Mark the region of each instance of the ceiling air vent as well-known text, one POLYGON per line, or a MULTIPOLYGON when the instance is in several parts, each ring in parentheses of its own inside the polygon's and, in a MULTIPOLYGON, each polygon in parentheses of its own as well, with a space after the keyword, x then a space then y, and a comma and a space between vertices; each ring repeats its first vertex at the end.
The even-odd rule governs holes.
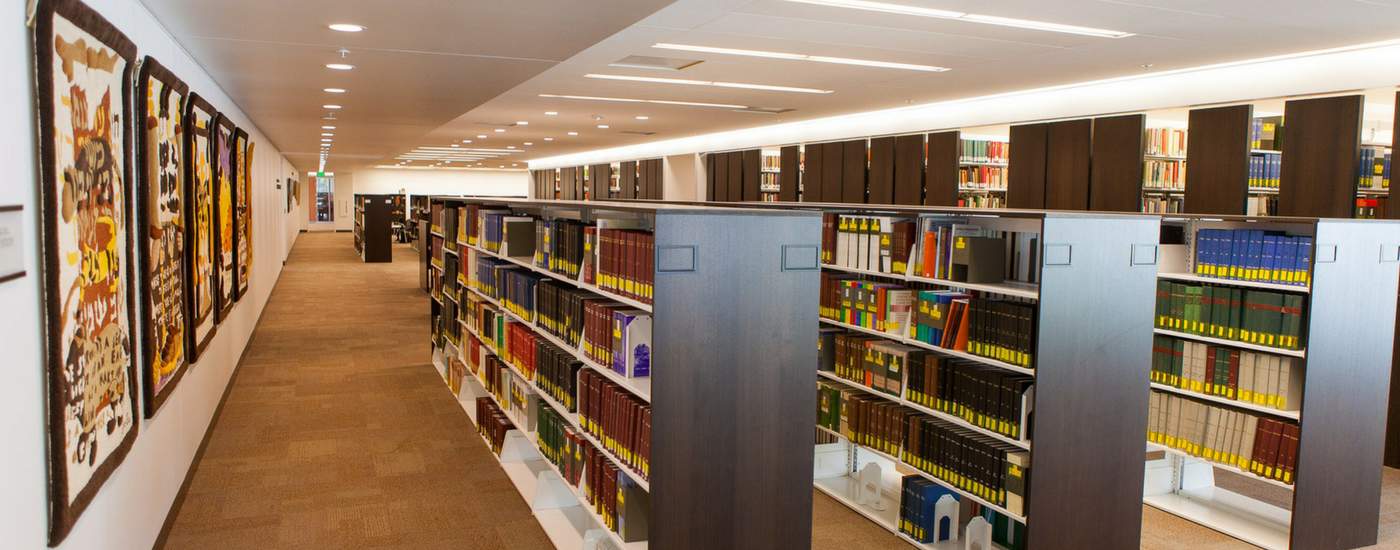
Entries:
POLYGON ((642 136, 651 136, 657 133, 653 131, 645 131, 627 130, 618 132, 621 134, 633 135, 642 136))
POLYGON ((609 64, 611 67, 642 69, 673 71, 679 71, 701 63, 701 60, 632 55, 609 64))
POLYGON ((734 109, 735 112, 762 114, 781 114, 793 111, 795 109, 789 108, 763 107, 746 107, 741 109, 734 109))

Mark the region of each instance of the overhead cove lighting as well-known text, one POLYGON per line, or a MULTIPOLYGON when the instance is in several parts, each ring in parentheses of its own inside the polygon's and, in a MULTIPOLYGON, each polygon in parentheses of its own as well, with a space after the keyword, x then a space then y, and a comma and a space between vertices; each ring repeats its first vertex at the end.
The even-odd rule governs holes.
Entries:
POLYGON ((656 43, 652 47, 663 49, 744 56, 777 59, 818 62, 835 64, 856 65, 882 68, 899 69, 930 72, 942 72, 950 70, 944 67, 925 65, 846 58, 777 52, 704 46, 667 43, 656 43))
POLYGON ((626 98, 550 94, 538 94, 538 97, 547 98, 613 102, 642 103, 687 106, 732 109, 747 109, 749 106, 742 105, 662 100, 626 98))
POLYGON ((363 31, 366 27, 356 24, 338 23, 328 25, 329 29, 341 32, 345 32, 354 33, 363 31))
POLYGON ((352 65, 340 63, 325 64, 326 68, 334 70, 347 71, 354 69, 354 66, 352 65))
POLYGON ((590 73, 583 75, 587 78, 613 80, 704 86, 761 90, 768 91, 819 94, 831 94, 832 90, 759 84, 667 78, 603 74, 590 73))
POLYGON ((944 19, 1062 33, 1108 38, 1122 38, 1135 35, 1127 32, 1038 21, 1002 17, 882 2, 863 0, 786 0, 790 2, 879 12, 944 19))

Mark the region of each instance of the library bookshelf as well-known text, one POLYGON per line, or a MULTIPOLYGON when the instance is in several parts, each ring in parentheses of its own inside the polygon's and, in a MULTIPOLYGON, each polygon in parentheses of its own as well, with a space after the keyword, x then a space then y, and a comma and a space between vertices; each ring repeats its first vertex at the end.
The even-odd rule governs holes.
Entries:
POLYGON ((392 247, 393 217, 397 207, 396 202, 400 198, 395 195, 383 195, 355 194, 354 199, 354 221, 353 225, 354 245, 357 253, 364 262, 392 262, 392 247))
MULTIPOLYGON (((1202 432, 1180 438, 1182 428, 1149 418, 1148 460, 1143 499, 1146 504, 1267 549, 1353 548, 1375 544, 1378 524, 1381 462, 1395 315, 1396 264, 1400 257, 1400 225, 1389 222, 1333 219, 1172 215, 1163 219, 1150 410, 1156 411, 1166 395, 1208 411, 1204 438, 1216 453, 1195 446, 1202 432), (1249 305, 1281 303, 1278 331, 1290 332, 1298 343, 1245 341, 1226 328, 1211 336, 1212 327, 1235 324, 1210 315, 1230 315, 1237 295, 1249 305), (1184 381, 1192 370, 1166 367, 1167 380, 1161 379, 1161 353, 1178 341, 1200 343, 1221 362, 1212 366, 1220 376, 1213 392, 1184 381), (1215 297, 1193 315, 1205 323, 1194 330, 1162 326, 1194 314, 1177 309, 1176 289, 1204 288, 1205 297, 1215 297), (1231 418, 1243 419, 1258 429, 1264 422, 1283 427, 1284 438, 1276 444, 1256 432, 1253 445, 1231 418), (1292 373, 1292 380, 1258 382, 1264 365, 1292 373), (1265 496, 1280 489, 1290 492, 1285 507, 1265 496), (1221 471, 1233 474, 1241 483, 1217 484, 1221 471), (1310 252, 1294 252, 1289 243, 1308 243, 1310 252), (1286 394, 1277 402, 1245 396, 1286 394), (1223 313, 1217 313, 1223 297, 1230 297, 1223 313), (1271 254, 1265 236, 1276 238, 1271 254), (1230 437, 1241 437, 1231 451, 1230 437), (1267 246, 1252 250, 1255 240, 1267 246)), ((1271 317, 1257 316, 1253 333, 1267 335, 1274 325, 1271 317)), ((1250 317, 1243 317, 1241 327, 1248 328, 1250 317)))
POLYGON ((432 228, 444 237, 443 251, 434 251, 433 352, 435 365, 474 423, 490 423, 477 417, 477 402, 488 403, 511 421, 502 441, 490 441, 506 473, 558 549, 591 548, 594 541, 616 548, 806 548, 810 546, 812 431, 808 430, 815 373, 805 367, 817 361, 809 340, 817 321, 813 307, 819 283, 819 214, 811 212, 761 211, 648 203, 432 197, 432 228), (580 334, 558 309, 563 293, 613 310, 650 318, 650 365, 661 365, 646 376, 629 376, 598 360, 591 333, 580 334), (592 384, 607 384, 615 406, 644 411, 649 423, 626 424, 582 413, 596 397, 592 384), (620 232, 645 236, 652 244, 654 262, 617 263, 620 232), (552 446, 560 432, 592 458, 582 467, 618 481, 598 480, 552 446), (580 235, 606 236, 601 243, 549 231, 566 225, 580 235), (617 491, 617 508, 600 504, 612 498, 617 491), (632 269, 618 279, 617 267, 632 269), (563 264, 550 262, 546 250, 563 264))

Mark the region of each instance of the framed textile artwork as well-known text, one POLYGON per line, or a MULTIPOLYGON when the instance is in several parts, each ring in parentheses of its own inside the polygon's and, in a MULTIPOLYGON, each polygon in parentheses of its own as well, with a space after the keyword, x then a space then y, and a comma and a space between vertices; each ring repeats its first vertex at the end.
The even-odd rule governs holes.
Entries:
POLYGON ((251 274, 252 252, 252 214, 251 210, 252 194, 251 183, 252 179, 252 155, 255 149, 246 132, 239 128, 235 135, 236 150, 239 160, 237 171, 236 216, 237 270, 237 293, 240 300, 247 293, 251 274))
POLYGON ((214 336, 217 321, 214 310, 218 279, 215 270, 215 240, 213 158, 213 127, 216 111, 196 93, 191 92, 186 103, 184 161, 186 193, 190 205, 185 209, 187 254, 187 316, 189 328, 189 362, 197 360, 214 336))
POLYGON ((184 103, 188 93, 188 86, 148 55, 142 63, 137 83, 140 123, 138 131, 138 175, 135 207, 138 249, 143 270, 140 275, 142 352, 141 361, 145 417, 152 417, 184 373, 187 364, 186 283, 186 187, 184 181, 184 103))
POLYGON ((236 171, 233 153, 233 135, 236 128, 227 117, 219 114, 213 127, 214 153, 213 170, 214 180, 215 262, 217 285, 215 312, 220 323, 226 317, 236 299, 235 272, 236 268, 234 220, 235 184, 236 171))
POLYGON ((40 157, 39 170, 45 306, 50 522, 50 546, 61 542, 118 464, 126 457, 137 434, 136 360, 133 280, 136 275, 132 248, 131 191, 129 93, 136 46, 96 12, 76 0, 40 0, 34 26, 35 77, 40 157))

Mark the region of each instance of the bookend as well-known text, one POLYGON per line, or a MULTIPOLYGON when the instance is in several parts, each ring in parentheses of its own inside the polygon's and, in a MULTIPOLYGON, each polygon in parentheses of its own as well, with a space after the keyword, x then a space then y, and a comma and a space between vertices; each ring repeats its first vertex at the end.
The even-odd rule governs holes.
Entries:
POLYGON ((542 459, 538 451, 531 441, 518 429, 512 429, 506 433, 499 460, 503 463, 518 463, 542 459))
POLYGON ((882 469, 880 465, 875 463, 869 463, 859 471, 856 477, 858 482, 855 501, 859 504, 868 506, 875 510, 881 511, 885 509, 881 499, 881 491, 882 469))
POLYGON ((594 528, 586 531, 582 541, 581 550, 611 550, 615 547, 611 545, 607 534, 601 529, 594 528))
POLYGON ((531 503, 531 510, 536 511, 566 508, 573 506, 578 506, 578 499, 562 477, 552 470, 545 470, 538 473, 536 487, 531 503))
POLYGON ((964 550, 993 550, 991 537, 992 533, 992 527, 983 516, 976 516, 971 520, 967 526, 964 550))
POLYGON ((959 500, 951 495, 942 495, 935 505, 935 515, 933 540, 936 542, 957 540, 960 523, 960 509, 959 500))

